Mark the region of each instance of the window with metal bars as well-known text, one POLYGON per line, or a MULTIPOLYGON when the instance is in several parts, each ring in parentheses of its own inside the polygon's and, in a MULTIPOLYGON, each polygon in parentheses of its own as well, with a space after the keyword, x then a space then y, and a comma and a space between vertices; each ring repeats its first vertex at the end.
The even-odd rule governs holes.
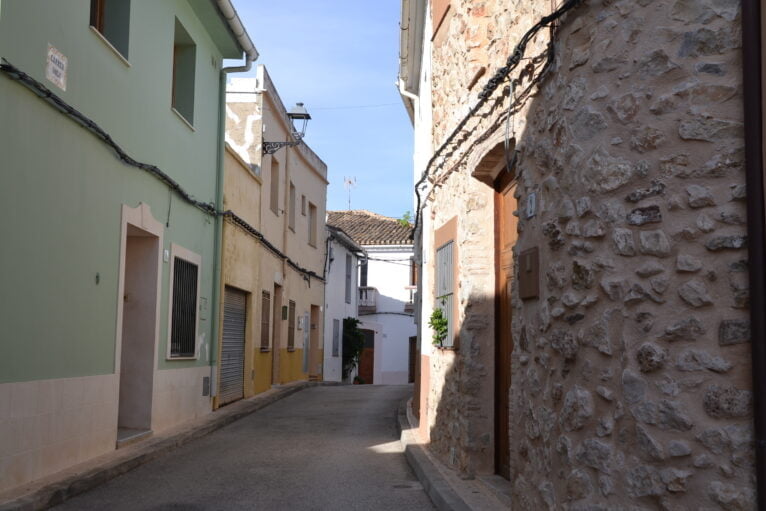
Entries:
POLYGON ((453 254, 454 242, 450 241, 438 249, 436 253, 436 307, 441 310, 445 318, 447 319, 448 329, 447 337, 442 342, 442 347, 454 347, 453 295, 454 293, 454 285, 453 254))
POLYGON ((260 346, 262 350, 267 350, 269 347, 270 320, 271 308, 271 300, 270 293, 266 291, 262 291, 261 310, 261 333, 260 346))
POLYGON ((295 348, 295 339, 296 317, 296 303, 290 299, 288 307, 288 343, 287 347, 288 351, 293 351, 295 348))
POLYGON ((170 358, 188 358, 196 356, 196 339, 198 284, 199 269, 197 265, 175 256, 173 271, 173 289, 171 325, 171 335, 170 358))

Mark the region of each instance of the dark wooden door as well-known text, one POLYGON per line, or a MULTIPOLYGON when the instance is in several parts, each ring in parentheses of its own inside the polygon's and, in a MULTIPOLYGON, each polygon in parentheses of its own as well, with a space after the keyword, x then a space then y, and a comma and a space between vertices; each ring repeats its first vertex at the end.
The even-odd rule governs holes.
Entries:
POLYGON ((418 359, 417 352, 417 336, 409 337, 409 359, 408 378, 408 382, 411 383, 415 382, 416 375, 417 359, 418 359))
POLYGON ((365 329, 361 330, 365 337, 364 348, 360 357, 358 376, 364 384, 372 384, 374 376, 374 331, 365 329))
POLYGON ((515 184, 510 173, 503 171, 495 183, 495 240, 496 286, 495 309, 496 325, 495 346, 496 354, 495 367, 495 459, 496 473, 510 480, 510 447, 509 428, 512 338, 511 333, 512 310, 511 301, 511 286, 513 275, 513 265, 512 250, 517 238, 517 218, 512 214, 517 208, 514 196, 515 184))

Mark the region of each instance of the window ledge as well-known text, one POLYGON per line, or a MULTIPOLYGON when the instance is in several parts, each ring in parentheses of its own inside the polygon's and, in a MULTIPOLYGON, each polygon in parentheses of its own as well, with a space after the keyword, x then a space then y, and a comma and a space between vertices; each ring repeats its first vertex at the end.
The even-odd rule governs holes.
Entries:
POLYGON ((287 352, 295 352, 296 350, 296 348, 294 347, 288 347, 287 350, 287 352))
POLYGON ((171 106, 171 109, 176 115, 192 132, 196 132, 196 130, 192 124, 174 107, 171 106))
POLYGON ((271 351, 271 348, 267 347, 261 347, 260 350, 261 353, 267 353, 271 351))
POLYGON ((112 45, 106 37, 93 26, 88 26, 92 32, 113 52, 124 65, 130 68, 131 66, 130 62, 112 45))
POLYGON ((175 357, 167 356, 165 361, 181 361, 198 360, 199 357, 195 356, 189 357, 175 357))

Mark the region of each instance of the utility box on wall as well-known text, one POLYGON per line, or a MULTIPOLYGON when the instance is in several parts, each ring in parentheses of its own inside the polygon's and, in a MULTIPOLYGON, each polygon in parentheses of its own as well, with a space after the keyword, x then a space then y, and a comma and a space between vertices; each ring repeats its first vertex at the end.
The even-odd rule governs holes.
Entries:
POLYGON ((518 271, 519 295, 522 300, 533 299, 539 298, 540 263, 539 260, 539 249, 536 247, 523 251, 519 256, 518 271))

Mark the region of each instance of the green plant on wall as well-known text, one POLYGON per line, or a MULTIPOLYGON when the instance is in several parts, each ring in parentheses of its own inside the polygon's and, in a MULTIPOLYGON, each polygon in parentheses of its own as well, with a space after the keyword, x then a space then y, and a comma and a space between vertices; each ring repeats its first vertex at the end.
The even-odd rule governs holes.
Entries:
POLYGON ((432 328, 433 331, 432 344, 436 346, 443 346, 443 343, 448 334, 449 325, 448 320, 441 308, 437 307, 433 311, 429 319, 428 325, 432 328))
POLYGON ((360 322, 357 318, 348 317, 343 319, 343 332, 342 339, 343 343, 342 358, 342 368, 343 378, 346 379, 354 368, 358 365, 361 354, 364 348, 364 335, 358 326, 360 322))

